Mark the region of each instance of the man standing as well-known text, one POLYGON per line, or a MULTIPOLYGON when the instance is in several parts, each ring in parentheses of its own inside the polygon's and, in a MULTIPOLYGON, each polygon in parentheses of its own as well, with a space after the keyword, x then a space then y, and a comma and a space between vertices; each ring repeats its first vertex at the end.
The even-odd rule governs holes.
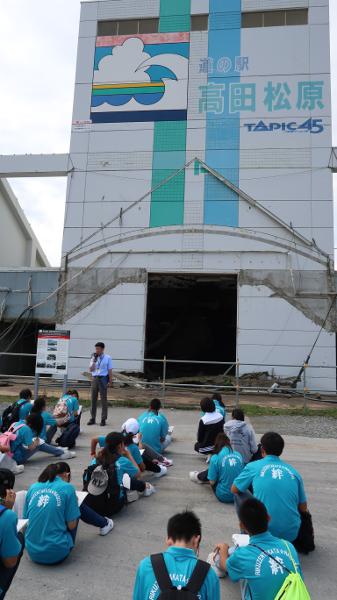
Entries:
POLYGON ((100 394, 102 410, 101 415, 101 426, 105 426, 108 414, 107 393, 107 388, 109 384, 112 384, 112 360, 110 356, 104 353, 105 345, 103 342, 97 342, 95 346, 95 353, 92 355, 89 368, 92 375, 91 398, 91 417, 87 425, 93 425, 96 421, 96 417, 98 393, 100 394))

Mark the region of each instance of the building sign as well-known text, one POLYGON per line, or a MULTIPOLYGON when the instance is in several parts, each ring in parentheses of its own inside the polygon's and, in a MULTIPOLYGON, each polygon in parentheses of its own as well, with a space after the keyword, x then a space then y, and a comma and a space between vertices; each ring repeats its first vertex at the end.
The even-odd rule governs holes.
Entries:
POLYGON ((36 374, 51 374, 66 375, 68 371, 68 361, 70 334, 70 331, 40 330, 39 329, 37 346, 36 367, 36 374))
POLYGON ((227 101, 229 113, 246 112, 254 112, 263 109, 276 114, 280 111, 289 111, 293 110, 310 112, 316 110, 323 110, 325 106, 324 101, 324 81, 299 81, 294 85, 284 82, 267 81, 262 84, 251 83, 233 82, 228 84, 211 82, 205 85, 200 86, 199 113, 212 113, 222 115, 227 101))
POLYGON ((187 99, 190 32, 181 33, 164 33, 98 37, 96 41, 95 63, 92 89, 91 112, 92 123, 162 121, 185 121, 187 117, 187 99))

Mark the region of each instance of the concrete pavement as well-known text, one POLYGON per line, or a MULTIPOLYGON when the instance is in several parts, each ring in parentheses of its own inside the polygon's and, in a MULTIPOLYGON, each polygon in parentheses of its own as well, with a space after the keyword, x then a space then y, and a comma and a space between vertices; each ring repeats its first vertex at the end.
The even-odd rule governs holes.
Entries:
MULTIPOLYGON (((237 532, 237 522, 233 506, 224 505, 218 502, 207 486, 199 486, 189 481, 188 471, 204 469, 204 460, 192 451, 199 415, 197 411, 170 410, 166 412, 171 424, 175 425, 174 440, 166 455, 174 460, 174 466, 170 468, 167 476, 154 482, 158 492, 149 498, 144 498, 128 506, 121 514, 116 516, 114 530, 107 537, 100 537, 96 529, 80 522, 76 545, 71 555, 61 566, 48 567, 32 564, 25 553, 13 584, 6 598, 10 600, 23 600, 41 598, 49 600, 69 600, 78 597, 82 600, 131 598, 135 574, 138 563, 147 554, 160 551, 164 548, 166 522, 173 513, 188 508, 193 509, 201 519, 203 527, 201 558, 205 558, 214 544, 219 541, 230 542, 232 533, 237 532)), ((313 515, 317 547, 316 551, 307 557, 301 557, 304 574, 312 599, 336 600, 336 566, 337 544, 336 509, 337 476, 336 472, 337 452, 337 441, 333 439, 321 439, 287 436, 284 457, 300 471, 304 479, 310 509, 313 515)), ((104 434, 118 428, 129 417, 141 413, 140 408, 132 415, 132 409, 110 408, 109 426, 105 428, 84 426, 84 431, 79 437, 77 447, 77 458, 70 461, 75 486, 81 490, 81 477, 84 467, 89 463, 89 447, 91 435, 104 434)), ((32 458, 23 474, 17 477, 16 490, 24 489, 37 480, 38 475, 49 461, 49 457, 41 454, 32 458)), ((240 595, 238 586, 226 579, 221 581, 221 599, 226 600, 238 600, 240 595)), ((257 431, 261 431, 258 417, 251 419, 257 431)), ((82 418, 84 425, 88 419, 85 413, 82 418)))

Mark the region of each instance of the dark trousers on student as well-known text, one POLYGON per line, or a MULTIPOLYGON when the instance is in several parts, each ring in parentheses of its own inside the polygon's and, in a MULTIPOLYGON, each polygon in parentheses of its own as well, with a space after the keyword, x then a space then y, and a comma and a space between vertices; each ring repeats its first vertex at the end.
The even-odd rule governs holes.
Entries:
POLYGON ((102 411, 101 414, 101 420, 104 421, 107 419, 108 413, 107 394, 108 380, 108 376, 96 376, 92 378, 91 391, 91 416, 93 420, 96 420, 97 406, 98 394, 100 395, 102 411))
POLYGON ((141 493, 145 491, 146 485, 144 481, 133 478, 131 478, 131 485, 130 489, 133 490, 135 490, 141 493))
POLYGON ((18 535, 20 542, 22 546, 20 554, 19 554, 16 566, 12 568, 6 568, 0 560, 0 600, 3 600, 12 582, 20 563, 23 554, 24 548, 24 537, 21 531, 18 535))

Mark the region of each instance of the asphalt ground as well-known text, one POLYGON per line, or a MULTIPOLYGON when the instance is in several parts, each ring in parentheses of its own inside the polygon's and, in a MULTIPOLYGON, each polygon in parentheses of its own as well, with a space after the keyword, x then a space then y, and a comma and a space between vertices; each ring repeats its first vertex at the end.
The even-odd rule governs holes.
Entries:
MULTIPOLYGON (((202 521, 203 531, 201 558, 205 559, 216 542, 223 541, 230 542, 232 534, 237 532, 237 520, 233 506, 221 504, 207 486, 196 485, 188 480, 189 470, 202 470, 205 466, 204 459, 194 453, 193 448, 199 415, 198 411, 171 410, 166 412, 171 425, 175 425, 174 442, 165 453, 175 462, 165 477, 154 481, 157 491, 154 495, 131 504, 116 517, 113 531, 105 537, 99 537, 97 529, 80 522, 75 548, 68 559, 60 565, 51 567, 37 565, 31 562, 25 552, 14 581, 6 597, 9 600, 22 600, 44 598, 48 600, 93 599, 131 599, 137 565, 144 556, 164 549, 167 519, 176 512, 188 508, 194 510, 202 521)), ((336 501, 337 479, 337 442, 334 438, 326 439, 313 437, 313 431, 310 437, 285 435, 286 446, 283 458, 296 467, 304 478, 309 507, 313 516, 317 549, 311 554, 301 558, 305 580, 313 599, 336 600, 336 568, 337 542, 336 501)), ((70 461, 74 485, 81 490, 81 474, 89 461, 90 437, 118 429, 126 419, 141 412, 122 408, 110 409, 108 427, 86 427, 87 414, 83 414, 83 431, 77 440, 77 458, 70 461)), ((26 466, 24 473, 16 477, 16 490, 27 489, 50 460, 48 456, 41 453, 33 457, 26 466)), ((239 587, 226 579, 221 581, 221 599, 226 600, 240 600, 239 587)), ((277 419, 256 417, 251 420, 258 433, 272 429, 277 430, 277 419)), ((144 478, 151 481, 151 475, 144 478)))

